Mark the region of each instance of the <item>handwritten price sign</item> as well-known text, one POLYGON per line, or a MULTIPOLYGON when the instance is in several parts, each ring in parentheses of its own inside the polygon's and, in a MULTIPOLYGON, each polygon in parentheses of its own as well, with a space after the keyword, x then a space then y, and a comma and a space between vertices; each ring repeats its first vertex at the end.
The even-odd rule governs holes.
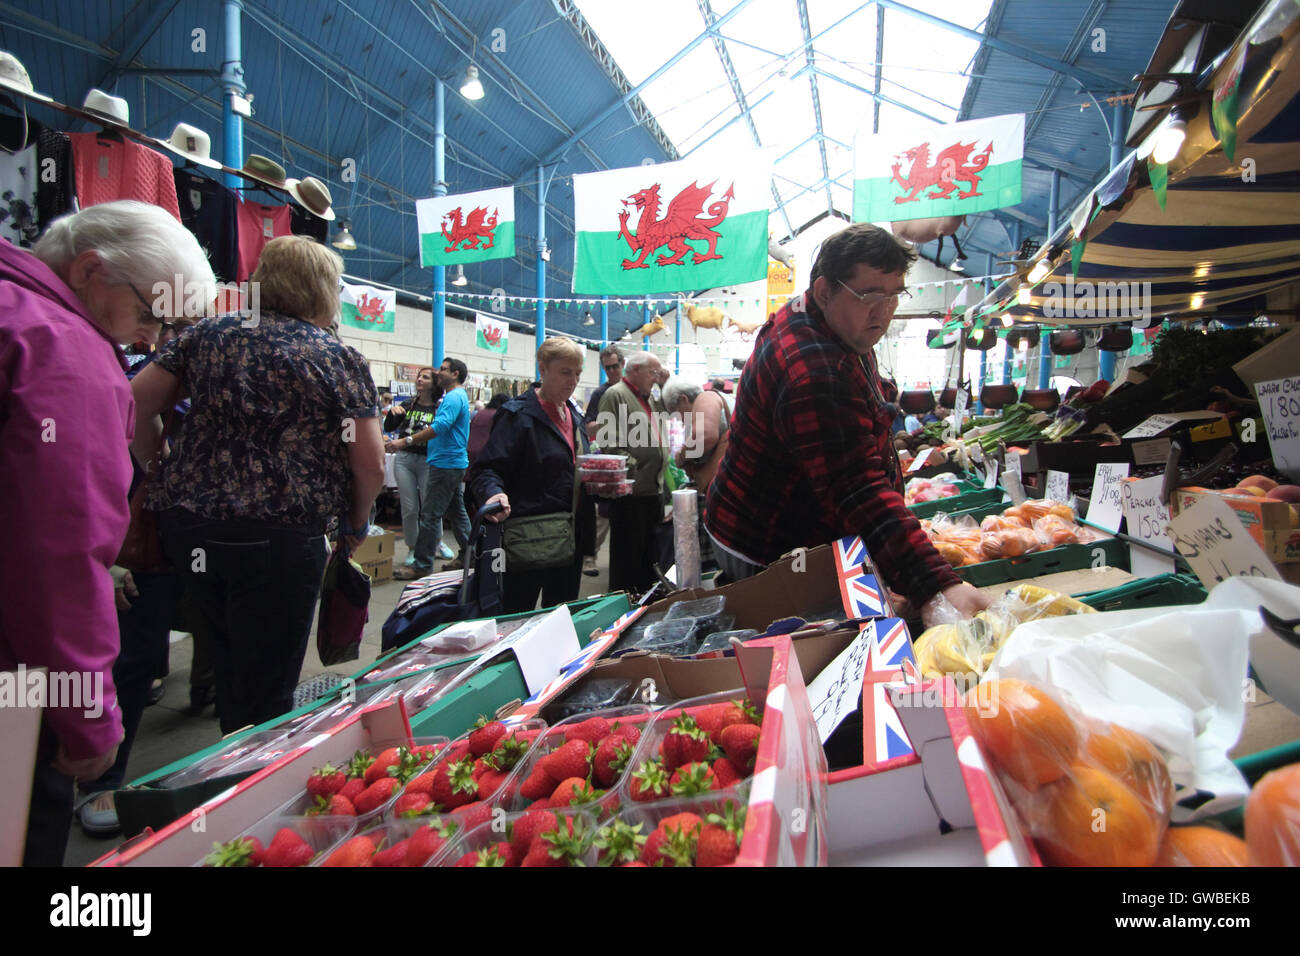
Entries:
POLYGON ((1090 523, 1114 532, 1118 532, 1123 515, 1121 483, 1123 479, 1129 476, 1130 463, 1099 463, 1096 467, 1088 514, 1086 520, 1090 523))
POLYGON ((1256 384, 1256 388, 1274 460, 1277 468, 1293 479, 1300 480, 1300 375, 1256 384))
MULTIPOLYGON (((1163 482, 1162 475, 1150 478, 1124 481, 1121 486, 1123 511, 1129 535, 1161 549, 1173 551, 1173 543, 1169 535, 1169 509, 1160 499, 1163 482)), ((1146 577, 1175 572, 1174 559, 1154 554, 1140 547, 1130 546, 1131 569, 1135 576, 1146 577)))
POLYGON ((1237 576, 1265 577, 1280 581, 1280 575, 1258 543, 1251 537, 1227 503, 1217 496, 1207 495, 1182 512, 1169 523, 1169 530, 1176 548, 1186 559, 1207 589, 1230 577, 1237 576))
POLYGON ((863 680, 868 662, 873 627, 869 626, 860 631, 857 637, 809 686, 808 693, 819 735, 823 745, 845 717, 860 708, 863 690, 863 680))

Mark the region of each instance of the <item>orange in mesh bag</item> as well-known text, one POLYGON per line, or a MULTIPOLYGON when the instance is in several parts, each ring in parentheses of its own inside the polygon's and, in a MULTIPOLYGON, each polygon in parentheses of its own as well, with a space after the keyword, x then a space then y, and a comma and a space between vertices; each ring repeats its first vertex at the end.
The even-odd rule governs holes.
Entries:
POLYGON ((1144 737, 1119 725, 1094 722, 1090 727, 1083 749, 1082 761, 1115 776, 1128 787, 1159 816, 1167 818, 1173 806, 1174 789, 1164 756, 1144 737))
POLYGON ((1249 865, 1246 842, 1222 830, 1205 826, 1170 827, 1166 834, 1155 865, 1161 867, 1244 867, 1249 865))
POLYGON ((1165 824, 1137 795, 1117 777, 1083 763, 1075 763, 1068 768, 1065 776, 1016 804, 1045 863, 1054 866, 1151 866, 1156 862, 1165 824))
POLYGON ((1006 530, 1016 530, 1030 527, 1025 521, 1009 514, 987 516, 981 522, 979 527, 981 532, 988 533, 1006 530))
POLYGON ((1040 549, 1040 540, 1032 529, 1024 527, 984 533, 981 537, 980 550, 982 560, 992 560, 1023 555, 1040 549))
POLYGON ((1295 764, 1269 773, 1259 780, 1248 797, 1245 810, 1245 833, 1251 866, 1300 866, 1300 764, 1295 764))
POLYGON ((1042 543, 1044 548, 1049 549, 1078 542, 1078 526, 1072 521, 1067 521, 1054 514, 1049 514, 1034 522, 1034 530, 1042 543))
POLYGON ((1079 735, 1074 721, 1056 701, 1035 686, 1012 678, 985 682, 968 692, 964 709, 973 734, 983 750, 1003 773, 1027 790, 1034 790, 1063 776, 1078 751, 1079 735))
POLYGON ((1053 506, 1060 507, 1060 503, 1047 499, 1040 500, 1029 500, 1019 505, 1006 509, 1003 513, 1004 517, 1013 518, 1026 525, 1031 525, 1035 521, 1051 513, 1053 506))

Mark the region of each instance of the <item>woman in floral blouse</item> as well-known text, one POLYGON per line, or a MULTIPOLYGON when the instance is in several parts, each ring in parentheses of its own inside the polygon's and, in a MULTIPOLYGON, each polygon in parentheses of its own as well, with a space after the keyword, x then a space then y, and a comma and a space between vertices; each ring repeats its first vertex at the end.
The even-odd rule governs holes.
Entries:
POLYGON ((170 344, 133 382, 137 421, 133 452, 141 462, 150 458, 162 428, 159 415, 185 393, 192 401, 184 433, 152 492, 149 506, 159 511, 166 551, 193 591, 195 632, 205 631, 213 648, 218 710, 223 734, 288 712, 304 658, 327 555, 324 537, 327 521, 339 516, 345 547, 354 548, 365 531, 370 508, 383 483, 383 442, 378 417, 378 396, 365 358, 328 332, 338 310, 338 284, 343 262, 335 252, 305 237, 279 237, 267 244, 251 281, 261 295, 257 310, 204 320, 170 344))

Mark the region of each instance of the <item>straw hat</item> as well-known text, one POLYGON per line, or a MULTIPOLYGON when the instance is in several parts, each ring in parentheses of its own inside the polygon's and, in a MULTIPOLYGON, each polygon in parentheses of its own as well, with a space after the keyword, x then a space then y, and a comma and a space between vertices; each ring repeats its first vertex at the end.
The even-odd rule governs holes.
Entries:
POLYGON ((328 188, 322 181, 313 177, 307 177, 301 180, 289 179, 283 184, 297 203, 319 218, 332 221, 337 217, 332 209, 332 197, 328 188))
POLYGON ((209 135, 197 127, 184 123, 178 123, 168 140, 157 140, 160 146, 199 165, 209 168, 221 168, 221 163, 211 158, 211 144, 209 135))

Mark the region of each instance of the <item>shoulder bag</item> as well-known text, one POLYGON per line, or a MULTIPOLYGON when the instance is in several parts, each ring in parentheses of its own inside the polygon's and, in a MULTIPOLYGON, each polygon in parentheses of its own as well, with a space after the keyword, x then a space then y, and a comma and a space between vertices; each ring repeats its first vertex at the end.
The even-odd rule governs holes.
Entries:
POLYGON ((566 512, 511 518, 502 523, 502 541, 505 552, 507 572, 540 570, 564 567, 574 563, 576 551, 576 509, 580 487, 580 479, 576 463, 576 451, 579 446, 579 437, 577 431, 577 416, 571 413, 574 430, 575 458, 571 509, 566 512))

